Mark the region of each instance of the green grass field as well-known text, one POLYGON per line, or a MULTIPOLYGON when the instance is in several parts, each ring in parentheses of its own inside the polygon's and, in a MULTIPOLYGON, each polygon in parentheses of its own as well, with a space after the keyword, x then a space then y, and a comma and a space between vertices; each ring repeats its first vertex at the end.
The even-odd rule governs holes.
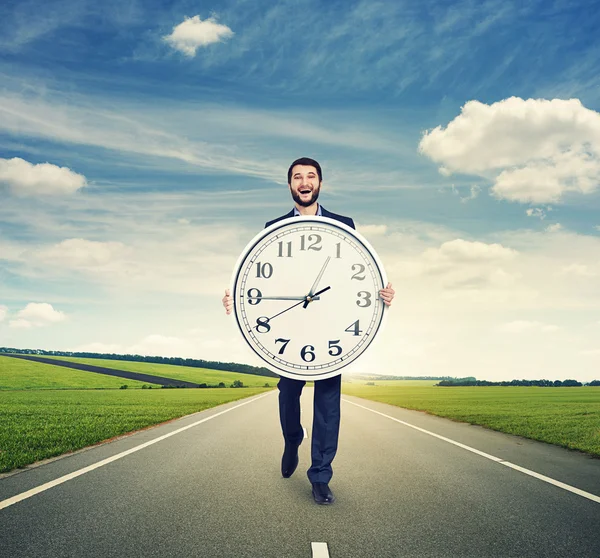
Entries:
POLYGON ((263 387, 267 382, 272 386, 276 385, 278 378, 201 368, 143 362, 88 358, 66 357, 52 357, 44 355, 44 358, 54 358, 60 360, 85 363, 91 365, 126 371, 157 375, 163 377, 192 382, 200 384, 217 385, 222 381, 228 387, 236 380, 241 380, 246 387, 263 387))
POLYGON ((369 386, 363 381, 343 382, 343 393, 410 409, 418 410, 459 421, 480 425, 496 430, 582 451, 600 457, 600 387, 551 388, 498 386, 488 387, 435 387, 433 382, 424 381, 421 385, 412 381, 375 381, 375 386, 369 386))
MULTIPOLYGON (((236 379, 243 381, 245 388, 172 389, 118 389, 123 385, 133 388, 141 388, 145 383, 0 356, 0 472, 4 472, 97 443, 110 438, 265 391, 264 383, 276 386, 277 378, 171 365, 94 359, 68 359, 107 367, 215 385, 221 382, 228 386, 236 379)), ((517 387, 437 387, 434 380, 406 380, 373 381, 374 385, 350 377, 342 384, 343 393, 437 415, 586 452, 600 457, 600 387, 561 388, 517 387)))
POLYGON ((161 389, 160 385, 147 383, 95 373, 86 372, 47 364, 0 356, 0 390, 28 390, 51 389, 118 389, 125 384, 130 388, 141 388, 145 385, 150 385, 154 388, 161 389))
POLYGON ((251 375, 193 368, 184 370, 176 366, 164 366, 145 363, 89 360, 100 367, 109 362, 112 368, 142 372, 216 385, 222 381, 229 387, 237 378, 243 382, 245 388, 164 389, 154 383, 153 389, 139 389, 148 384, 132 380, 29 361, 0 356, 0 463, 0 474, 41 460, 77 450, 123 434, 266 391, 264 384, 276 385, 276 379, 251 375), (129 389, 119 389, 126 384, 129 389))
POLYGON ((0 472, 6 472, 41 460, 86 447, 119 435, 260 393, 269 390, 265 388, 223 388, 219 389, 88 390, 71 390, 3 391, 0 398, 0 472))

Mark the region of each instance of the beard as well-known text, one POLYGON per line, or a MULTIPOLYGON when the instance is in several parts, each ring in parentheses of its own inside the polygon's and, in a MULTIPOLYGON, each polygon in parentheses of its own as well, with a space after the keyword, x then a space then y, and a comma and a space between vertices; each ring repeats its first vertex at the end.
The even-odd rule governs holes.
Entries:
POLYGON ((305 201, 302 201, 299 192, 291 190, 291 194, 294 201, 299 205, 304 207, 308 207, 315 203, 318 199, 320 191, 320 186, 313 190, 309 199, 305 201))

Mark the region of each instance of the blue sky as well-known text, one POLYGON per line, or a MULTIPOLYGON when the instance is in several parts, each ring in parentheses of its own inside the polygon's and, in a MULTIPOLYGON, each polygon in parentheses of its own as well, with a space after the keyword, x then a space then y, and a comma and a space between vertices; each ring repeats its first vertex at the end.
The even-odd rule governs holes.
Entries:
POLYGON ((241 250, 266 222, 292 208, 285 175, 290 162, 303 155, 319 160, 325 173, 321 201, 330 210, 350 216, 378 252, 397 293, 380 347, 365 356, 361 371, 408 375, 473 375, 483 379, 543 378, 592 380, 600 369, 600 141, 600 44, 595 40, 600 14, 586 2, 319 2, 92 2, 67 0, 4 2, 0 8, 0 345, 28 348, 157 354, 254 363, 219 302, 241 250))

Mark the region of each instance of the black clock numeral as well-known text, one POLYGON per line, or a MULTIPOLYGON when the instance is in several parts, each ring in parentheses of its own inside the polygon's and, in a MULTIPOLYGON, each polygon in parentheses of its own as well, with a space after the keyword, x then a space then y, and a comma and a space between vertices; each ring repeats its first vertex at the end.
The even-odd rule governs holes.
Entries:
POLYGON ((257 324, 255 327, 258 333, 266 333, 270 331, 271 327, 269 324, 269 318, 264 316, 257 318, 256 322, 257 324))
POLYGON ((307 345, 301 349, 300 355, 305 362, 311 362, 315 360, 316 356, 314 352, 314 346, 310 345, 307 345))
POLYGON ((360 269, 350 278, 352 279, 356 279, 361 281, 365 279, 365 277, 364 272, 366 268, 363 264, 353 264, 352 266, 352 270, 353 272, 356 268, 360 269))
POLYGON ((247 291, 248 300, 248 304, 252 305, 256 305, 261 302, 262 296, 262 294, 260 290, 256 288, 252 288, 247 291), (257 294, 253 294, 253 290, 255 293, 257 294))
MULTIPOLYGON (((283 241, 279 241, 278 246, 278 257, 284 257, 284 243, 283 241)), ((291 241, 286 243, 287 250, 286 251, 285 257, 292 257, 292 243, 291 241)))
POLYGON ((338 356, 342 353, 342 349, 340 345, 337 344, 341 341, 339 340, 332 340, 328 342, 329 344, 329 352, 328 350, 329 355, 334 356, 338 356), (332 350, 336 350, 336 352, 332 352, 332 350))
POLYGON ((281 342, 283 343, 282 346, 279 351, 278 354, 283 354, 287 345, 290 341, 290 339, 278 338, 275 341, 275 343, 281 342))
POLYGON ((273 268, 271 264, 267 262, 267 263, 262 264, 261 262, 257 262, 256 267, 257 265, 257 273, 256 277, 259 278, 265 278, 267 279, 271 277, 273 272, 273 268))
POLYGON ((320 245, 322 241, 322 237, 317 234, 309 234, 307 240, 309 243, 312 242, 312 244, 309 244, 306 248, 306 235, 301 235, 301 244, 300 251, 308 250, 312 250, 319 251, 323 248, 320 245))
POLYGON ((359 298, 360 299, 356 301, 357 306, 362 307, 367 307, 371 305, 371 293, 366 291, 360 291, 356 294, 359 298), (360 303, 363 302, 363 304, 360 303))
POLYGON ((362 332, 363 331, 359 329, 359 320, 356 320, 356 321, 345 329, 346 332, 353 333, 354 336, 359 336, 362 332))

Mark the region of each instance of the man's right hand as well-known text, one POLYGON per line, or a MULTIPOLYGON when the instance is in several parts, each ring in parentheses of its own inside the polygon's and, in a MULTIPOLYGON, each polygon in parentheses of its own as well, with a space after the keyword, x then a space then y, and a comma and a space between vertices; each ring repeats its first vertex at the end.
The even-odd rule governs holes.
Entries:
POLYGON ((226 311, 227 316, 228 315, 232 312, 233 306, 233 299, 230 294, 230 290, 229 289, 225 289, 225 295, 222 300, 222 303, 226 311))

